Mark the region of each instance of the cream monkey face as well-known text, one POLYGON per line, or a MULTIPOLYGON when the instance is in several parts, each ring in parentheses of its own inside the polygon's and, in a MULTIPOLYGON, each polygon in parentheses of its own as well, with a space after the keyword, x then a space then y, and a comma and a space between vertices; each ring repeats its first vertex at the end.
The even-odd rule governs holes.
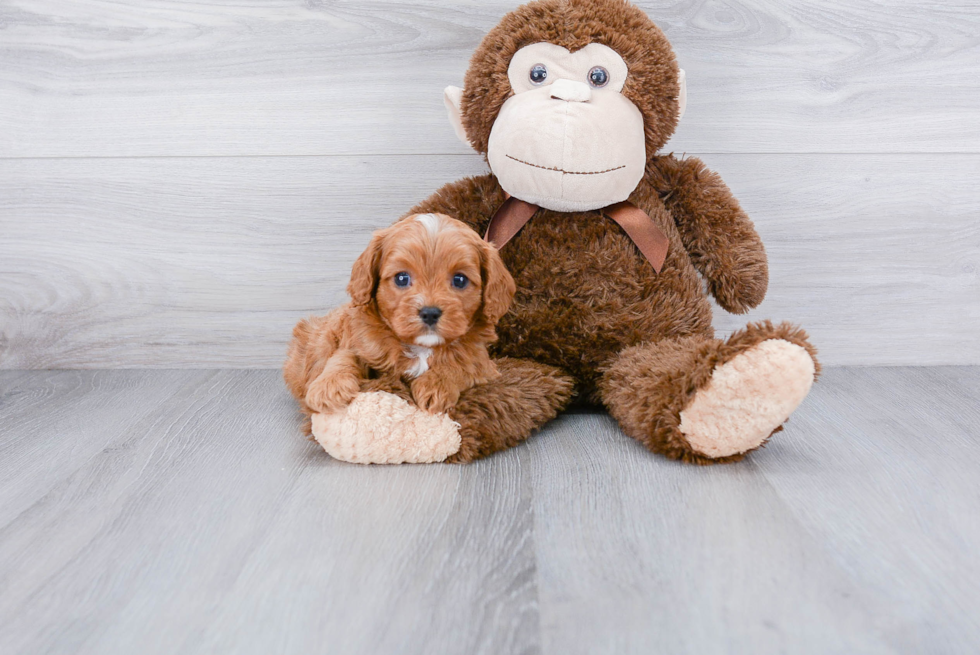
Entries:
POLYGON ((597 209, 627 199, 643 177, 646 158, 643 118, 636 106, 621 93, 629 71, 623 59, 609 47, 594 43, 574 53, 552 43, 537 43, 520 49, 511 60, 508 76, 514 95, 505 102, 491 130, 487 155, 490 166, 504 190, 522 200, 558 211, 579 211, 597 209))

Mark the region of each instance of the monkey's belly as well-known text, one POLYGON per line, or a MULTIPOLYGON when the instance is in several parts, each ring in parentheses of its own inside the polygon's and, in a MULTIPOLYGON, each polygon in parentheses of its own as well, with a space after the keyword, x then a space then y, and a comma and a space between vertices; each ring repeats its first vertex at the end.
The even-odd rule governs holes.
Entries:
POLYGON ((683 248, 673 246, 661 274, 657 272, 616 224, 594 213, 560 214, 540 211, 502 251, 503 258, 518 285, 513 308, 498 325, 499 341, 494 350, 499 355, 528 358, 562 368, 575 377, 586 394, 591 393, 603 367, 622 349, 639 343, 694 334, 712 335, 711 311, 700 280, 683 248))

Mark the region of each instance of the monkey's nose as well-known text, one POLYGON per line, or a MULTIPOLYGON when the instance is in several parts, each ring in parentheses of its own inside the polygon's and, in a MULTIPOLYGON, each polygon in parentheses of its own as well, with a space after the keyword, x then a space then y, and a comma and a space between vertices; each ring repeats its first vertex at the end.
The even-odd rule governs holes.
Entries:
POLYGON ((430 306, 422 308, 419 312, 419 316, 421 319, 427 326, 432 327, 436 324, 441 316, 442 312, 438 307, 430 306))
POLYGON ((559 79, 550 86, 551 92, 551 98, 558 99, 570 102, 588 102, 591 98, 591 89, 586 83, 564 79, 559 79))

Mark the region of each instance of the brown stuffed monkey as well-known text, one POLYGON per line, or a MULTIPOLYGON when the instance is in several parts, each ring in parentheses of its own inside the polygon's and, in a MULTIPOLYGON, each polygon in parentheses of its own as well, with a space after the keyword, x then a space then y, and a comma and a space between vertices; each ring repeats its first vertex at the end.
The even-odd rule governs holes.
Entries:
POLYGON ((518 444, 574 400, 606 407, 625 432, 655 453, 700 464, 738 460, 777 432, 807 394, 820 368, 804 331, 788 324, 754 323, 725 340, 714 339, 708 291, 723 309, 740 314, 762 302, 768 283, 767 256, 752 223, 721 179, 697 159, 658 154, 675 129, 685 102, 684 79, 666 37, 642 11, 623 0, 539 0, 509 13, 484 39, 471 60, 463 89, 446 89, 446 104, 458 136, 485 156, 493 173, 448 184, 406 214, 441 213, 456 217, 495 242, 518 287, 512 310, 500 321, 495 352, 501 378, 466 391, 449 417, 427 415, 387 389, 365 389, 343 413, 313 416, 312 429, 319 442, 336 458, 359 462, 467 462, 518 444))

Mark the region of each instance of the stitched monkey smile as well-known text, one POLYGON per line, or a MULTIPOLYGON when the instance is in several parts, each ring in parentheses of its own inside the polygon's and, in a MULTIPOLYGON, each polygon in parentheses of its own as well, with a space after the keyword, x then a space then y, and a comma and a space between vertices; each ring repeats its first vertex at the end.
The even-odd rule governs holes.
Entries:
POLYGON ((599 171, 576 172, 572 171, 568 171, 557 168, 538 165, 513 157, 508 154, 506 157, 516 162, 532 167, 540 169, 558 172, 569 175, 596 175, 603 174, 626 168, 626 166, 622 165, 617 167, 599 171))

